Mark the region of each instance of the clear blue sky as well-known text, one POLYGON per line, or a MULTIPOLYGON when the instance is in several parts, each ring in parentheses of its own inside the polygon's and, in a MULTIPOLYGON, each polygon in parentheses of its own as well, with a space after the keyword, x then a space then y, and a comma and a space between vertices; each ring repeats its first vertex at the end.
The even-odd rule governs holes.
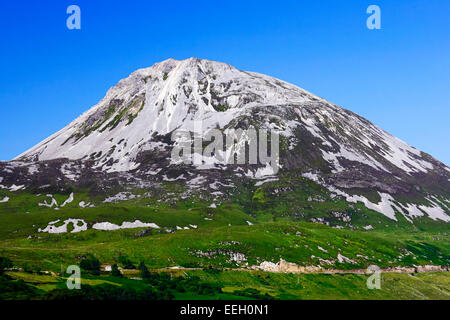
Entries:
POLYGON ((138 68, 150 66, 167 58, 184 59, 192 56, 230 63, 239 69, 260 72, 288 81, 361 115, 412 145, 450 165, 450 1, 442 0, 299 1, 235 1, 231 0, 187 1, 114 1, 49 0, 45 1, 0 1, 0 33, 1 37, 0 64, 0 160, 9 160, 63 127, 102 98, 109 88, 138 68), (366 9, 371 3, 380 6, 382 13, 382 30, 366 29, 366 9), (66 25, 66 8, 73 3, 81 7, 81 30, 67 30, 66 25))

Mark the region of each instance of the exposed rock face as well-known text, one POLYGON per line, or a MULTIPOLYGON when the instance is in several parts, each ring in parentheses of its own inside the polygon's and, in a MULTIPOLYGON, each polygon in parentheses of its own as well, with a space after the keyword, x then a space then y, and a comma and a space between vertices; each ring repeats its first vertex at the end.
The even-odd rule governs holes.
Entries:
POLYGON ((143 237, 149 235, 153 234, 152 233, 152 230, 154 229, 150 228, 148 229, 140 230, 137 235, 137 237, 143 237))
MULTIPOLYGON (((252 184, 256 187, 279 179, 272 173, 264 171, 264 164, 233 166, 225 166, 214 162, 197 165, 181 165, 171 162, 171 150, 179 141, 171 141, 171 133, 181 129, 203 137, 209 129, 216 128, 228 132, 233 129, 267 129, 280 135, 280 170, 277 175, 290 176, 293 180, 303 177, 318 183, 334 195, 342 197, 350 203, 362 202, 367 208, 379 212, 396 221, 399 214, 411 222, 420 216, 443 222, 450 222, 450 167, 389 134, 355 113, 344 109, 289 83, 258 73, 241 71, 225 63, 190 58, 182 61, 170 59, 148 68, 138 70, 109 90, 100 102, 61 130, 19 156, 12 162, 0 163, 0 187, 6 189, 40 187, 47 185, 56 190, 65 190, 70 186, 89 187, 100 194, 112 189, 145 188, 165 196, 161 183, 168 181, 183 183, 192 190, 201 188, 205 197, 217 191, 228 195, 216 185, 229 185, 237 180, 239 184, 248 185, 249 181, 260 180, 252 184), (199 122, 203 123, 200 130, 194 125, 199 122)), ((280 194, 289 190, 288 186, 275 190, 280 194)))
POLYGON ((413 273, 417 272, 416 268, 414 267, 390 267, 392 268, 387 268, 382 270, 382 272, 397 273, 413 273))
POLYGON ((447 266, 437 266, 429 265, 425 265, 423 266, 417 266, 416 269, 417 272, 428 272, 445 271, 449 271, 449 267, 447 266))
POLYGON ((274 263, 265 261, 258 266, 254 266, 253 268, 268 272, 287 273, 316 273, 324 270, 319 266, 301 266, 281 259, 278 263, 274 263))
POLYGON ((279 265, 279 272, 288 273, 310 273, 319 272, 323 269, 319 266, 305 266, 305 267, 294 264, 296 263, 292 263, 282 260, 280 260, 279 265))
MULTIPOLYGON (((343 274, 347 273, 358 274, 369 274, 374 273, 367 269, 351 269, 347 270, 335 269, 325 269, 320 266, 301 266, 294 263, 288 262, 282 259, 277 263, 265 261, 258 266, 253 266, 252 268, 268 272, 281 273, 314 273, 337 274, 343 274)), ((402 267, 397 266, 383 269, 379 269, 379 272, 384 273, 400 273, 435 272, 442 272, 449 271, 449 266, 444 266, 424 265, 426 266, 402 267)))

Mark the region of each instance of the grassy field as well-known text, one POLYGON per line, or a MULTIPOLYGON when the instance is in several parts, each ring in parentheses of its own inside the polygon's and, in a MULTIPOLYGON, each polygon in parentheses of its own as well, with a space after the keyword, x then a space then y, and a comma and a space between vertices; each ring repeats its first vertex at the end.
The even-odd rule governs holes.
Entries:
MULTIPOLYGON (((200 271, 175 271, 169 272, 173 278, 178 277, 189 278, 198 277, 202 283, 212 284, 219 287, 221 291, 207 294, 200 294, 196 292, 180 292, 177 288, 167 289, 173 293, 172 299, 181 300, 223 300, 240 299, 251 300, 255 299, 255 293, 266 298, 288 300, 292 299, 309 300, 319 299, 356 300, 360 299, 385 300, 405 300, 450 299, 450 274, 437 272, 436 273, 404 274, 386 273, 382 274, 381 289, 368 289, 366 283, 368 276, 364 275, 343 274, 339 275, 311 274, 284 274, 253 271, 223 271, 212 274, 208 272, 199 270, 200 271)), ((65 288, 66 277, 32 274, 21 272, 10 272, 6 274, 16 281, 22 280, 39 291, 33 299, 43 299, 46 293, 52 290, 65 288)), ((104 276, 82 276, 82 285, 98 286, 107 285, 141 290, 152 285, 139 280, 104 276)), ((3 292, 3 298, 9 298, 3 292)))
POLYGON ((0 255, 11 258, 17 266, 57 271, 67 265, 79 263, 79 258, 87 254, 93 254, 104 264, 116 263, 119 256, 125 255, 134 263, 145 262, 150 269, 177 265, 203 267, 211 265, 221 267, 233 267, 257 265, 264 261, 277 262, 282 259, 305 266, 320 265, 324 268, 338 268, 343 269, 364 268, 373 263, 381 267, 422 265, 426 264, 449 265, 450 257, 449 233, 444 231, 428 231, 414 232, 388 229, 366 230, 337 229, 322 224, 280 219, 269 221, 259 220, 244 213, 235 204, 216 208, 201 207, 181 209, 171 208, 132 207, 107 205, 102 207, 81 209, 68 207, 57 210, 39 207, 34 213, 0 212, 0 255), (50 234, 37 231, 46 227, 49 222, 57 220, 63 221, 70 218, 84 219, 87 223, 106 222, 120 224, 124 221, 138 220, 155 223, 161 228, 149 230, 146 234, 142 234, 143 228, 104 231, 91 229, 75 233, 50 234), (337 261, 339 254, 351 259, 352 263, 337 261), (241 259, 232 259, 233 254, 241 254, 241 259), (176 230, 180 228, 188 227, 190 230, 176 230))
POLYGON ((417 234, 399 233, 395 234, 383 232, 341 230, 318 224, 301 222, 271 222, 252 225, 221 226, 217 227, 202 225, 195 229, 167 232, 156 229, 144 236, 140 236, 141 229, 128 229, 111 231, 88 230, 83 232, 59 234, 36 233, 30 238, 17 237, 0 240, 0 255, 11 258, 17 266, 24 268, 29 267, 57 271, 68 265, 75 264, 86 254, 93 254, 104 264, 117 263, 120 256, 127 256, 135 265, 142 261, 150 268, 159 268, 171 266, 198 267, 214 266, 219 267, 241 267, 257 265, 264 261, 278 262, 280 259, 306 266, 320 265, 324 268, 335 268, 344 269, 365 268, 372 263, 381 267, 423 265, 449 265, 449 252, 448 237, 440 234, 422 232, 417 234), (353 262, 340 262, 337 258, 340 254, 353 262))
MULTIPOLYGON (((429 228, 418 227, 409 223, 387 223, 385 217, 361 211, 376 227, 372 230, 364 230, 367 221, 357 227, 339 228, 311 222, 265 211, 266 202, 264 194, 267 190, 259 189, 253 215, 235 199, 235 204, 222 204, 213 209, 208 203, 185 201, 174 205, 151 203, 141 198, 117 203, 102 203, 87 193, 75 193, 76 200, 64 207, 52 208, 36 205, 48 198, 45 194, 13 193, 10 201, 0 204, 0 255, 13 261, 14 267, 30 272, 9 274, 14 279, 21 279, 42 294, 65 286, 62 278, 35 274, 40 271, 51 271, 59 274, 70 265, 77 265, 87 256, 93 256, 105 265, 121 264, 121 257, 125 257, 136 267, 141 261, 150 269, 178 266, 193 268, 216 268, 247 269, 266 261, 276 263, 281 259, 303 266, 319 266, 325 269, 362 269, 374 264, 382 268, 397 266, 432 265, 450 266, 450 242, 448 226, 431 223, 429 228), (68 218, 83 219, 88 225, 88 230, 74 233, 51 234, 38 231, 53 221, 60 220, 54 225, 59 226, 68 218), (132 222, 137 219, 147 223, 156 223, 160 228, 141 228, 106 231, 91 229, 94 223, 107 222, 119 225, 125 221, 132 222), (97 203, 95 208, 80 208, 77 203, 82 200, 97 203)), ((382 290, 373 291, 366 288, 364 275, 280 274, 232 270, 210 273, 201 271, 186 271, 204 282, 219 286, 221 291, 205 296, 198 292, 172 292, 176 299, 219 299, 261 298, 264 294, 280 299, 448 299, 448 274, 384 274, 382 290), (244 290, 257 289, 257 293, 244 290)), ((142 282, 129 279, 116 279, 104 275, 83 277, 83 281, 94 287, 106 283, 115 286, 142 287, 142 282)), ((334 202, 315 204, 324 207, 317 213, 344 209, 339 199, 334 202)), ((60 205, 69 196, 55 193, 54 197, 60 205)))

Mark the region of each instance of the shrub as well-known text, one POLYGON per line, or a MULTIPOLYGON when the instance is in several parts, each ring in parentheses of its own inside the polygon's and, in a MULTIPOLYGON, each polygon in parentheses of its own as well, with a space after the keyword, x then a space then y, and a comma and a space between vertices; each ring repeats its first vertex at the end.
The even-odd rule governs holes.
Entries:
POLYGON ((139 267, 138 267, 140 271, 140 274, 143 279, 147 279, 151 277, 151 275, 149 271, 144 263, 145 262, 140 262, 139 267))
POLYGON ((99 275, 100 273, 100 263, 98 259, 92 256, 89 256, 81 261, 80 264, 80 268, 94 275, 99 275))
POLYGON ((212 267, 212 266, 207 267, 209 268, 204 268, 203 271, 207 272, 205 273, 214 274, 218 274, 222 271, 220 269, 212 267))
POLYGON ((5 257, 0 257, 0 275, 4 273, 5 269, 11 268, 13 267, 13 263, 12 262, 9 258, 5 257))
POLYGON ((259 300, 274 300, 274 298, 270 295, 266 293, 267 294, 262 294, 259 290, 252 288, 245 288, 247 289, 240 290, 236 290, 232 293, 235 295, 251 298, 259 300))
POLYGON ((168 300, 173 299, 174 296, 168 292, 161 292, 151 288, 146 288, 142 290, 137 290, 130 287, 120 287, 108 284, 104 284, 93 286, 86 285, 82 285, 80 290, 59 289, 55 289, 47 293, 44 298, 48 300, 168 300))
POLYGON ((121 255, 120 257, 119 255, 118 261, 124 269, 136 269, 136 268, 131 261, 131 260, 126 257, 121 255))
POLYGON ((118 264, 114 264, 113 266, 112 264, 111 275, 117 277, 121 277, 123 276, 117 265, 118 264))

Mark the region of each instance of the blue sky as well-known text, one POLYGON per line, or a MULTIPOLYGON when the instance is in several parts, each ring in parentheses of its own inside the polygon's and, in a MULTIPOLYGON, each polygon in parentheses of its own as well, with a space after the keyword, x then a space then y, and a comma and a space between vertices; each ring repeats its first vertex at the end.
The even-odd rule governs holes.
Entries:
POLYGON ((298 1, 219 1, 101 1, 48 1, 42 1, 2 1, 0 5, 0 32, 2 46, 0 52, 0 160, 9 160, 62 128, 101 99, 109 88, 138 68, 147 67, 168 58, 182 59, 194 57, 226 62, 240 69, 264 73, 288 81, 361 115, 415 147, 450 165, 450 19, 450 1, 438 0, 298 1), (366 8, 372 4, 379 5, 382 15, 382 30, 366 29, 366 8), (81 9, 81 30, 68 30, 66 26, 66 7, 76 3, 81 9))

